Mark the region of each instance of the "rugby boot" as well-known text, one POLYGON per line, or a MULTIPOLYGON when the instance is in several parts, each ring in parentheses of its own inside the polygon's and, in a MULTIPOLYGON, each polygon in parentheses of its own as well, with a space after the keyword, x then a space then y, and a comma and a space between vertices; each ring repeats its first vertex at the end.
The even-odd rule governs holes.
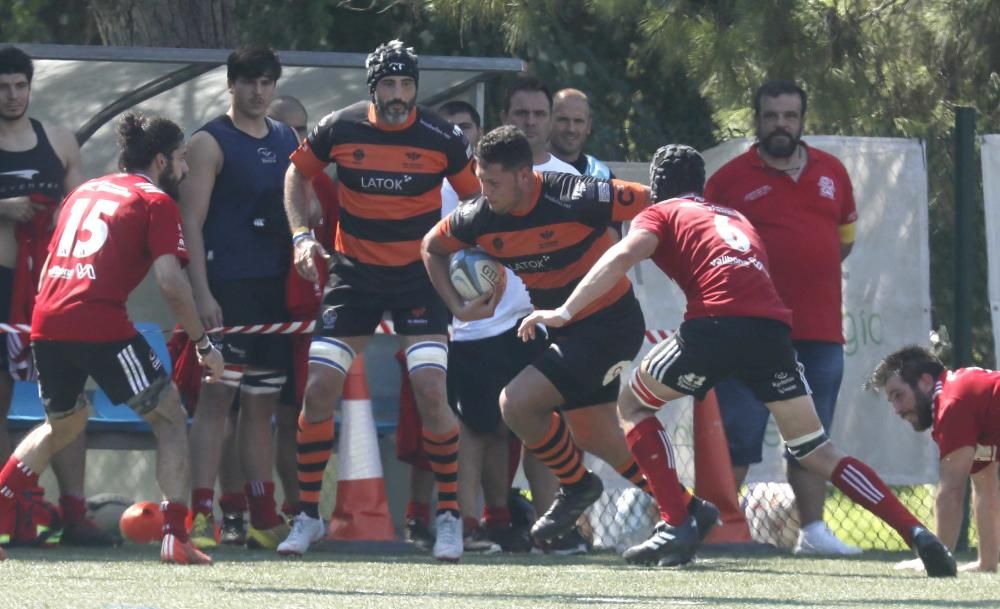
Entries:
POLYGON ((698 531, 699 542, 703 542, 707 535, 716 525, 720 524, 720 511, 713 503, 695 496, 693 496, 688 505, 688 514, 695 519, 698 531))
POLYGON ((430 551, 434 544, 435 540, 434 536, 426 524, 422 520, 415 518, 406 519, 404 534, 405 540, 423 551, 430 551))
POLYGON ((465 552, 476 553, 487 555, 499 554, 502 550, 501 546, 489 537, 486 530, 481 526, 476 526, 466 533, 464 537, 463 544, 465 552))
POLYGON ((574 526, 568 533, 550 542, 547 548, 547 552, 552 554, 561 556, 582 555, 589 553, 590 547, 588 543, 580 532, 579 528, 574 526))
POLYGON ((511 516, 511 524, 516 527, 521 526, 528 528, 537 520, 537 514, 532 504, 519 488, 513 486, 508 493, 508 497, 507 506, 511 516))
POLYGON ((15 520, 17 511, 15 502, 12 500, 7 500, 0 494, 0 546, 10 545, 13 539, 15 530, 15 520))
POLYGON ((924 565, 928 577, 955 577, 957 573, 957 564, 951 553, 938 537, 923 527, 914 527, 912 534, 912 545, 924 565))
POLYGON ((203 550, 216 548, 218 544, 216 534, 216 529, 214 519, 209 515, 202 513, 195 513, 190 530, 190 542, 197 548, 203 550))
POLYGON ((276 548, 278 554, 284 556, 303 556, 311 545, 324 539, 326 532, 326 527, 322 518, 313 518, 303 512, 297 515, 290 531, 287 536, 276 548))
POLYGON ((223 520, 220 532, 220 543, 227 545, 232 545, 241 546, 245 544, 247 536, 245 521, 242 513, 233 513, 229 514, 223 514, 223 520))
POLYGON ((603 491, 603 484, 599 477, 588 471, 580 481, 572 485, 561 485, 551 506, 542 516, 537 519, 531 529, 532 536, 543 542, 549 542, 565 535, 574 527, 579 516, 600 497, 603 491))
POLYGON ((450 562, 458 562, 462 556, 464 548, 463 537, 463 528, 461 519, 449 511, 444 511, 436 516, 436 538, 433 548, 433 556, 438 560, 450 562))
POLYGON ((649 539, 628 549, 622 554, 627 563, 646 565, 658 564, 662 566, 676 566, 686 564, 692 560, 699 543, 697 525, 694 517, 690 516, 681 525, 674 527, 663 521, 657 524, 653 534, 649 539))
POLYGON ((161 545, 161 552, 160 557, 162 562, 186 565, 212 565, 212 559, 207 555, 199 550, 190 540, 181 542, 174 534, 168 533, 163 538, 161 545))
POLYGON ((527 526, 520 525, 518 526, 509 525, 487 529, 487 534, 490 539, 499 545, 503 552, 518 553, 525 553, 530 551, 533 546, 529 531, 527 526))
POLYGON ((284 520, 280 520, 278 524, 268 529, 258 529, 252 526, 248 527, 246 545, 248 548, 255 549, 276 550, 279 544, 289 536, 291 530, 288 524, 284 520))

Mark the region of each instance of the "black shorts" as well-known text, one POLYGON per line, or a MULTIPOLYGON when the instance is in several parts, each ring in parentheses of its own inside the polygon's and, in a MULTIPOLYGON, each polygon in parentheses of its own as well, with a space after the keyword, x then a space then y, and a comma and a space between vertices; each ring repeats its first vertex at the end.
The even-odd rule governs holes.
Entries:
POLYGON ((641 362, 642 369, 662 384, 682 393, 702 399, 717 382, 730 377, 741 380, 762 402, 782 401, 809 394, 808 385, 795 355, 788 326, 778 320, 744 317, 694 318, 682 323, 678 331, 667 340, 656 345, 641 362))
POLYGON ((532 341, 524 342, 516 335, 520 320, 513 327, 497 336, 467 341, 449 342, 447 385, 449 405, 465 425, 474 432, 484 434, 494 432, 500 423, 501 417, 498 398, 502 389, 520 372, 543 352, 547 344, 547 338, 543 332, 538 332, 532 341))
MULTIPOLYGON (((210 284, 212 294, 221 307, 224 324, 228 326, 286 322, 291 319, 286 306, 286 279, 282 277, 217 281, 210 284)), ((213 341, 220 350, 226 363, 266 370, 286 371, 291 355, 290 338, 286 335, 238 334, 229 334, 213 337, 213 341)))
POLYGON ((154 351, 143 337, 139 334, 128 340, 95 343, 91 342, 38 340, 32 344, 41 397, 46 412, 55 415, 67 413, 74 409, 88 377, 92 377, 114 404, 128 403, 154 385, 161 385, 169 381, 163 364, 154 351))
POLYGON ((341 337, 368 336, 374 333, 385 312, 391 312, 395 333, 399 335, 445 335, 450 321, 450 312, 429 282, 420 289, 396 295, 378 294, 358 289, 345 282, 341 281, 325 295, 317 321, 315 335, 327 337, 341 337))
POLYGON ((551 331, 549 347, 532 364, 555 385, 563 397, 562 411, 617 401, 620 385, 620 373, 637 355, 644 339, 645 323, 639 303, 631 291, 610 306, 579 321, 551 331))

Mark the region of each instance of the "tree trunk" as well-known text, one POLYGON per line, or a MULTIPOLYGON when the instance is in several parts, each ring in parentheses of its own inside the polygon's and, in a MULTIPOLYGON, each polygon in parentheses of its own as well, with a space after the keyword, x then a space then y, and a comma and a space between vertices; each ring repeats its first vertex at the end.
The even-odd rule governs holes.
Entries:
POLYGON ((90 6, 104 45, 115 46, 177 47, 184 48, 235 48, 239 42, 234 15, 235 0, 91 0, 90 6))

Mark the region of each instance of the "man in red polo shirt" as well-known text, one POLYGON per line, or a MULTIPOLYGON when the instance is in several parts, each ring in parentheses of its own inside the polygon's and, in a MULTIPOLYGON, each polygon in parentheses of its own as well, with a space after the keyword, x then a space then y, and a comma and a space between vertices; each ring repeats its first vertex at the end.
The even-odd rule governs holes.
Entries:
MULTIPOLYGON (((753 96, 757 144, 719 169, 706 184, 705 198, 740 211, 750 220, 765 244, 771 264, 771 276, 780 296, 793 313, 792 338, 799 362, 804 366, 816 408, 825 429, 829 434, 844 367, 842 322, 841 261, 851 252, 857 215, 851 182, 840 160, 801 141, 807 102, 806 93, 794 82, 777 80, 764 83, 753 96)), ((762 461, 762 444, 769 413, 743 384, 729 380, 716 387, 737 484, 743 484, 749 465, 762 461)), ((801 526, 795 553, 854 555, 862 551, 839 540, 822 520, 827 481, 801 467, 788 454, 787 477, 796 497, 801 526)))

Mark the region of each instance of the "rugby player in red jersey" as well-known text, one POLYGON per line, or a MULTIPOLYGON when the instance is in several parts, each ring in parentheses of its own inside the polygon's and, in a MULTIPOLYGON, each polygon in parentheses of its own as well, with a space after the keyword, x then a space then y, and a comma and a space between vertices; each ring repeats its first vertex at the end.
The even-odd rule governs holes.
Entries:
POLYGON ((186 417, 177 391, 156 354, 131 323, 126 308, 126 298, 152 268, 164 299, 197 347, 198 361, 208 369, 207 381, 213 382, 222 376, 222 355, 211 346, 195 308, 191 288, 181 266, 188 258, 174 196, 187 171, 183 131, 172 121, 129 113, 118 122, 121 153, 118 164, 125 173, 107 175, 84 183, 67 197, 50 245, 31 323, 31 336, 46 420, 28 434, 0 472, 0 535, 9 530, 14 516, 15 496, 36 485, 52 455, 84 431, 89 414, 81 395, 87 378, 91 376, 116 404, 125 403, 150 423, 157 442, 157 477, 165 498, 161 505, 164 521, 161 561, 182 564, 211 564, 211 559, 191 545, 185 526, 190 478, 186 417))
POLYGON ((659 148, 650 166, 652 197, 661 201, 636 216, 626 237, 607 251, 589 270, 566 301, 553 310, 537 311, 523 320, 520 331, 525 338, 533 336, 537 322, 557 329, 571 322, 603 299, 634 265, 649 258, 682 289, 688 299, 685 320, 673 336, 652 349, 633 372, 628 389, 620 395, 619 408, 629 446, 656 496, 662 519, 651 538, 624 551, 627 562, 671 566, 691 561, 699 541, 697 524, 676 496, 677 477, 670 442, 655 414, 666 402, 689 394, 702 399, 715 383, 730 376, 743 380, 770 409, 788 448, 803 466, 826 477, 846 495, 890 524, 918 553, 930 576, 955 576, 955 562, 948 549, 905 508, 870 467, 836 449, 822 428, 790 340, 791 313, 779 298, 767 271, 768 258, 758 235, 743 214, 701 199, 705 175, 703 158, 691 147, 672 145, 659 148))
MULTIPOLYGON (((998 459, 1000 455, 1000 372, 971 367, 948 371, 939 359, 925 348, 911 345, 890 354, 876 368, 866 386, 876 390, 883 390, 898 416, 909 422, 916 432, 931 430, 931 436, 938 446, 940 457, 939 484, 935 504, 936 531, 946 545, 953 550, 958 542, 966 487, 971 475, 975 498, 973 504, 978 536, 978 561, 960 566, 961 571, 997 572, 1000 543, 1000 485, 998 481, 998 459)), ((921 568, 917 561, 905 561, 896 568, 921 568)))

